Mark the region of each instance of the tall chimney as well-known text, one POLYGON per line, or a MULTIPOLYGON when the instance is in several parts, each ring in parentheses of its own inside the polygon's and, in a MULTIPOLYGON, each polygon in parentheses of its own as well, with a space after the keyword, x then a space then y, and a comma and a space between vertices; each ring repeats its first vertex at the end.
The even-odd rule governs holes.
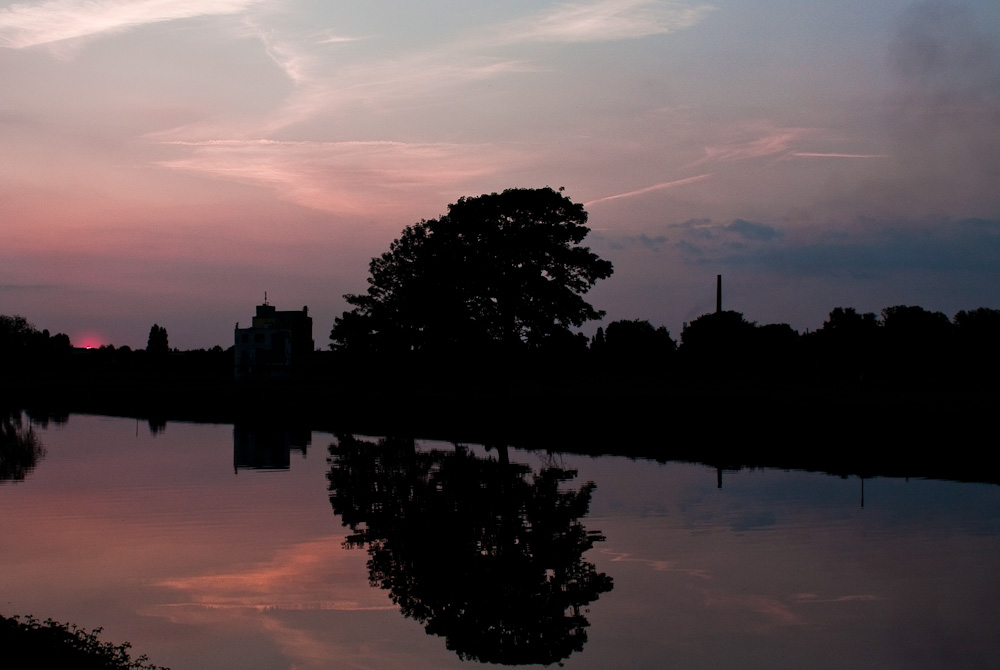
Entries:
POLYGON ((717 277, 717 294, 716 309, 716 313, 721 313, 722 309, 722 276, 720 273, 717 277))

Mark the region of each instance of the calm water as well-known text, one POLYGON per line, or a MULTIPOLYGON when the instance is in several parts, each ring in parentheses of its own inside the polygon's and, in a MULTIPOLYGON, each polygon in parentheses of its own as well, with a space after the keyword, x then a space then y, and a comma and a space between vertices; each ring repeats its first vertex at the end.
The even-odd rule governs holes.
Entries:
POLYGON ((499 629, 515 630, 520 644, 504 658, 552 660, 568 652, 567 668, 994 668, 1000 659, 1000 486, 910 480, 850 479, 783 471, 724 472, 719 489, 716 470, 691 465, 511 452, 505 465, 496 450, 427 442, 378 444, 373 437, 357 442, 319 433, 262 433, 225 426, 170 423, 158 435, 133 420, 73 415, 66 424, 34 429, 46 453, 22 481, 0 483, 0 610, 104 628, 104 640, 128 641, 158 664, 181 669, 441 668, 482 666, 470 658, 489 657, 499 629))

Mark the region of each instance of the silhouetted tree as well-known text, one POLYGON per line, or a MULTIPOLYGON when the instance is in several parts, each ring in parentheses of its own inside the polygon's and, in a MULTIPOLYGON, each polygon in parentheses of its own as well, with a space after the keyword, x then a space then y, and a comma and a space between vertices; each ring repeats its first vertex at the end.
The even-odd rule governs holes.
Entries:
POLYGON ((871 312, 860 314, 853 308, 835 307, 822 326, 807 338, 807 349, 813 374, 824 380, 847 382, 873 381, 878 378, 878 367, 882 338, 882 325, 877 316, 871 312))
POLYGON ((755 342, 755 323, 746 321, 742 313, 732 311, 725 311, 702 315, 691 322, 682 331, 680 352, 689 368, 688 373, 699 379, 734 378, 746 375, 752 362, 751 356, 755 342))
POLYGON ((169 352, 168 335, 166 329, 154 323, 150 330, 146 350, 149 353, 155 355, 165 355, 169 352))
POLYGON ((971 311, 962 310, 956 313, 953 320, 954 325, 966 343, 974 342, 992 345, 994 348, 1000 341, 1000 309, 979 308, 971 311))
POLYGON ((831 312, 819 331, 830 337, 847 338, 853 339, 858 338, 870 337, 881 325, 877 316, 873 313, 860 314, 853 308, 836 307, 831 312))
POLYGON ((17 349, 26 349, 39 334, 38 330, 22 316, 18 315, 10 316, 0 314, 0 350, 10 351, 17 349))
POLYGON ((89 631, 72 624, 65 624, 49 619, 42 622, 29 615, 23 619, 19 616, 7 617, 0 615, 0 657, 7 668, 63 668, 77 670, 168 670, 148 663, 148 659, 144 654, 134 659, 130 657, 131 644, 127 642, 119 645, 101 641, 98 637, 100 628, 89 631))
POLYGON ((581 297, 599 280, 612 275, 612 265, 580 244, 589 231, 583 207, 548 187, 540 189, 516 189, 464 199, 448 206, 448 215, 408 226, 385 254, 371 260, 368 292, 344 297, 353 308, 336 319, 331 334, 334 348, 356 351, 452 353, 458 351, 501 349, 508 352, 541 347, 554 342, 575 342, 570 329, 603 315, 581 297))
POLYGON ((627 352, 638 353, 642 355, 666 355, 676 350, 676 342, 672 339, 668 330, 664 327, 655 328, 648 320, 634 320, 620 320, 610 323, 605 334, 606 345, 609 351, 623 354, 627 352))
POLYGON ((799 333, 788 324, 784 323, 758 325, 754 333, 753 362, 755 371, 762 379, 775 381, 788 380, 794 376, 799 362, 799 333))
POLYGON ((922 340, 926 338, 937 339, 950 331, 951 324, 947 316, 940 312, 932 312, 918 306, 898 305, 882 309, 882 321, 887 333, 890 333, 897 337, 922 340))
POLYGON ((71 349, 70 338, 61 332, 52 337, 48 330, 40 331, 22 316, 16 315, 12 316, 0 315, 0 373, 15 373, 27 371, 34 371, 62 361, 71 349))
POLYGON ((590 348, 597 364, 607 373, 632 377, 641 376, 655 377, 663 373, 666 365, 672 358, 676 350, 676 344, 665 327, 656 328, 646 320, 617 320, 609 324, 606 331, 599 330, 600 340, 596 337, 590 348))
POLYGON ((598 327, 595 335, 591 338, 590 345, 590 349, 595 352, 602 351, 606 344, 606 340, 603 327, 598 327))
POLYGON ((681 335, 682 346, 692 350, 696 350, 704 348, 721 349, 747 346, 752 340, 755 326, 755 322, 748 322, 740 312, 730 311, 724 311, 702 315, 695 319, 684 328, 681 335))
POLYGON ((918 306, 897 305, 881 310, 884 333, 884 348, 883 355, 888 377, 897 381, 938 383, 950 374, 951 364, 953 327, 947 316, 940 312, 932 312, 918 306))
POLYGON ((343 435, 330 448, 330 498, 334 511, 352 531, 345 544, 351 547, 368 547, 370 584, 386 589, 403 614, 423 623, 427 633, 445 637, 447 647, 464 659, 507 664, 553 664, 582 649, 587 639, 584 607, 612 588, 612 580, 581 557, 602 535, 586 530, 579 520, 588 511, 593 482, 574 490, 559 489, 577 473, 552 466, 534 474, 528 466, 510 463, 502 447, 499 460, 479 458, 462 448, 417 452, 412 440, 384 439, 375 444, 343 435))
POLYGON ((956 369, 961 380, 986 390, 990 389, 995 390, 1000 384, 1000 310, 984 308, 968 311, 962 310, 955 314, 953 321, 955 328, 956 369))

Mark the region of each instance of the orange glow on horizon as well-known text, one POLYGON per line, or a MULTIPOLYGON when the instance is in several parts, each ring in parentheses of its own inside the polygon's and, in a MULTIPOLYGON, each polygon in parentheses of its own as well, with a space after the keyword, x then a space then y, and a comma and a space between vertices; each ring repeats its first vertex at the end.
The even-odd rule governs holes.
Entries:
POLYGON ((90 332, 91 333, 84 333, 72 338, 73 346, 89 349, 96 349, 104 345, 104 339, 98 334, 90 332))

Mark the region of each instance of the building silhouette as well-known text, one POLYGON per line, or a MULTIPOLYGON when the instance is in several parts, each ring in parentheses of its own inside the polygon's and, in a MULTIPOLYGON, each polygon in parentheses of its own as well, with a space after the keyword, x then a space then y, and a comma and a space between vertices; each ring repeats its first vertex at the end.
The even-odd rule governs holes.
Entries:
POLYGON ((256 313, 249 328, 241 328, 236 324, 234 356, 235 374, 236 379, 257 378, 287 378, 300 374, 315 348, 312 333, 312 318, 308 316, 308 306, 301 310, 279 311, 267 303, 265 298, 265 303, 256 307, 256 313))

